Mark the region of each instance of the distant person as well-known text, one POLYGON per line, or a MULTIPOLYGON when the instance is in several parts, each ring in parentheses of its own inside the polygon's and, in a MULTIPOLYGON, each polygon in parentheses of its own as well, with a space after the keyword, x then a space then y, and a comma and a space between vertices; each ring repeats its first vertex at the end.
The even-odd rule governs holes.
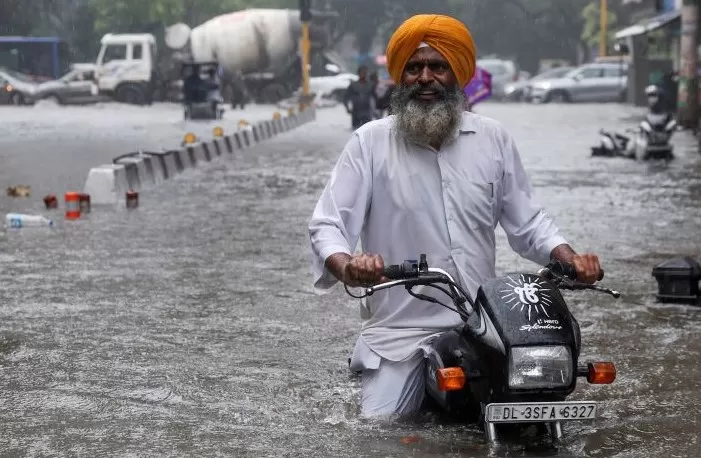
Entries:
POLYGON ((373 97, 371 101, 372 107, 371 114, 372 112, 372 120, 380 118, 378 111, 378 102, 379 78, 377 73, 373 71, 369 74, 369 79, 372 85, 373 97))
POLYGON ((373 111, 376 103, 375 86, 368 77, 368 70, 367 66, 360 66, 358 70, 358 81, 352 82, 349 86, 344 97, 343 103, 348 113, 351 114, 352 126, 354 130, 373 119, 373 111), (349 108, 349 101, 351 105, 349 108))
POLYGON ((183 90, 186 103, 197 103, 201 102, 205 99, 203 89, 203 82, 200 76, 199 66, 194 66, 189 69, 189 75, 183 80, 183 90))

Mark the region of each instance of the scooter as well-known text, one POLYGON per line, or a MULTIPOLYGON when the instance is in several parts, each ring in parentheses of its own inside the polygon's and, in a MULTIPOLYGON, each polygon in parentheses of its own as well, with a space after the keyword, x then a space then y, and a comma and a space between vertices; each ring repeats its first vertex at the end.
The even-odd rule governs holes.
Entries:
POLYGON ((592 156, 607 157, 621 157, 646 160, 655 159, 661 159, 670 160, 674 158, 672 146, 669 142, 678 125, 670 113, 648 113, 640 123, 637 129, 626 129, 632 134, 632 138, 618 133, 600 130, 600 145, 591 148, 592 156))
POLYGON ((677 127, 677 123, 670 113, 648 113, 640 124, 636 137, 636 157, 646 160, 651 159, 661 159, 670 160, 674 158, 672 145, 669 143, 672 136, 677 127))
POLYGON ((400 265, 387 266, 384 273, 389 281, 365 289, 365 297, 392 287, 404 286, 409 294, 419 299, 435 303, 459 314, 465 324, 440 334, 427 345, 426 384, 428 395, 446 412, 468 421, 481 423, 490 443, 497 440, 497 425, 508 423, 526 424, 543 423, 548 425, 553 439, 558 440, 562 437, 561 422, 595 419, 599 410, 595 401, 568 401, 567 397, 575 390, 578 376, 584 378, 591 384, 610 384, 615 380, 616 370, 613 362, 580 362, 581 337, 578 323, 569 310, 559 289, 602 291, 618 299, 620 293, 603 287, 575 282, 574 266, 553 262, 536 273, 515 273, 492 279, 480 286, 476 301, 444 270, 427 266, 426 255, 422 254, 419 261, 409 260, 400 265), (439 290, 452 301, 452 306, 424 293, 429 287, 439 290), (424 286, 424 292, 414 292, 414 287, 424 286))
POLYGON ((628 147, 631 138, 616 132, 610 132, 602 129, 599 131, 600 139, 600 145, 591 148, 593 157, 630 157, 628 147))

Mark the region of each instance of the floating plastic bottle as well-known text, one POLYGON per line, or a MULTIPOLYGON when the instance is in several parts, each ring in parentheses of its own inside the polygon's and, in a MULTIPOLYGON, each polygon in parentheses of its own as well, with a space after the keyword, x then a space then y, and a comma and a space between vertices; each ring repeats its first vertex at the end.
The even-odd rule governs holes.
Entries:
POLYGON ((31 226, 37 227, 42 226, 54 227, 54 221, 40 215, 32 215, 13 213, 6 214, 6 223, 8 228, 19 228, 31 226))

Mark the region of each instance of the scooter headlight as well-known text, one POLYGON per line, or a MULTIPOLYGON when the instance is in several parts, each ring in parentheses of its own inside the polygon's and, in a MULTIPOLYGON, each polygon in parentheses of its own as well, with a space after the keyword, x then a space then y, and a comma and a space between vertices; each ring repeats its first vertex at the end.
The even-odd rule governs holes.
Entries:
POLYGON ((509 388, 514 389, 545 389, 569 386, 573 380, 574 370, 570 348, 565 346, 545 346, 541 347, 513 347, 510 352, 509 363, 509 388))

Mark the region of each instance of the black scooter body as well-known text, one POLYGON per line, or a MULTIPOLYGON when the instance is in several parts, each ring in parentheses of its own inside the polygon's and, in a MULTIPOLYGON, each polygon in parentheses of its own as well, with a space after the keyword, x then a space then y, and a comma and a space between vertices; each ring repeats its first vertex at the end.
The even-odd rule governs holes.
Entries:
POLYGON ((511 348, 519 346, 545 346, 562 345, 568 347, 572 354, 572 373, 576 374, 581 345, 579 325, 569 310, 558 288, 549 281, 537 275, 524 273, 511 274, 488 281, 479 288, 475 305, 476 310, 462 327, 439 335, 432 343, 428 357, 426 386, 429 394, 443 409, 459 417, 478 421, 484 405, 497 402, 562 402, 576 387, 576 375, 568 386, 551 389, 511 390, 508 383, 509 357, 511 348), (438 390, 436 370, 445 367, 462 367, 466 381, 463 390, 446 392, 438 390))

